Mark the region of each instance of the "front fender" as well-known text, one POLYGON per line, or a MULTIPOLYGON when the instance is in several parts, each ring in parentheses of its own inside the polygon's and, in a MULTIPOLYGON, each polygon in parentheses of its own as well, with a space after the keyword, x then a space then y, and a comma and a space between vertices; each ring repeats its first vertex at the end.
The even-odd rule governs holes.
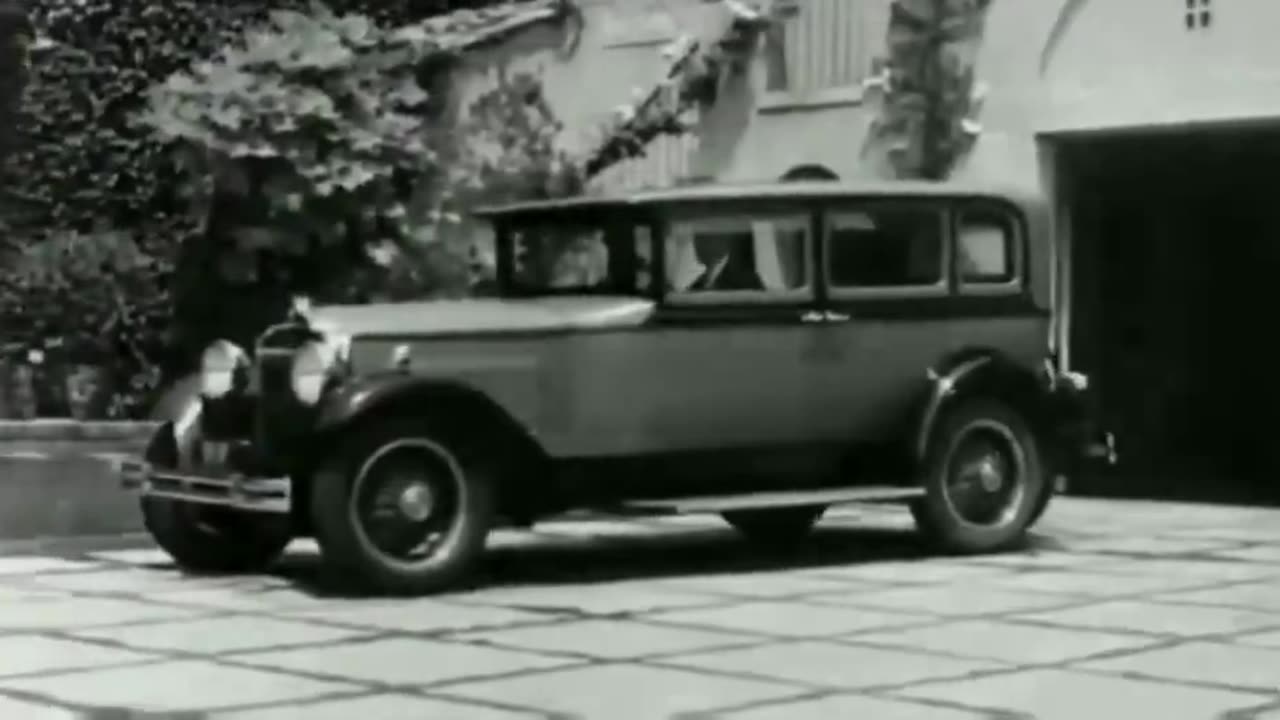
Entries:
POLYGON ((318 412, 315 429, 319 433, 327 433, 381 413, 407 410, 425 414, 429 408, 439 409, 446 405, 452 411, 462 406, 469 410, 483 412, 487 419, 499 420, 505 423, 514 423, 510 416, 483 393, 457 381, 411 375, 403 372, 387 372, 362 377, 344 383, 324 398, 318 412))
POLYGON ((201 399, 199 376, 192 375, 182 378, 162 394, 150 413, 149 418, 160 424, 153 433, 144 452, 144 460, 159 467, 178 469, 191 466, 199 439, 200 421, 203 404, 201 399))

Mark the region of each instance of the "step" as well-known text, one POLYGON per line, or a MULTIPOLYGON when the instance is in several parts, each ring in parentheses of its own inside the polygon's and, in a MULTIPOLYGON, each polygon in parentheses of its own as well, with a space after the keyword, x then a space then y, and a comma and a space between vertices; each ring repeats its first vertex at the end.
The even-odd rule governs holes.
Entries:
POLYGON ((763 492, 727 495, 631 500, 622 504, 623 512, 629 511, 683 513, 709 513, 751 509, 764 509, 819 505, 833 505, 863 502, 904 501, 924 496, 924 489, 898 486, 864 486, 852 488, 834 488, 763 492))

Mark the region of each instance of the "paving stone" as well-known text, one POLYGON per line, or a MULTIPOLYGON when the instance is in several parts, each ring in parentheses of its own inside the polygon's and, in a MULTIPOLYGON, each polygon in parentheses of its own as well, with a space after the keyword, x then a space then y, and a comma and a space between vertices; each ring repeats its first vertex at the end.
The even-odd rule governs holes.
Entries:
POLYGON ((857 643, 885 644, 922 651, 931 651, 966 657, 983 658, 1018 664, 1054 663, 1122 649, 1135 649, 1149 645, 1155 641, 1134 636, 1087 630, 1047 628, 989 620, 971 620, 930 627, 860 635, 856 639, 857 643))
POLYGON ((974 583, 967 583, 942 591, 934 587, 912 587, 863 593, 841 597, 823 596, 812 601, 827 603, 840 601, 844 604, 948 617, 974 615, 990 615, 1060 606, 1070 600, 1041 593, 1022 593, 974 583))
POLYGON ((18 634, 0 637, 0 676, 28 675, 139 663, 158 659, 156 655, 106 647, 89 643, 28 634, 18 634))
POLYGON ((0 576, 24 574, 24 575, 44 573, 84 571, 98 568, 100 565, 91 562, 66 559, 57 557, 36 555, 11 555, 9 556, 0 556, 0 576))
POLYGON ((527 652, 409 638, 395 638, 331 646, 321 649, 307 648, 238 655, 237 662, 258 666, 319 675, 336 676, 355 681, 409 685, 425 685, 447 681, 541 669, 570 664, 564 660, 527 652))
POLYGON ((917 682, 928 679, 963 676, 973 672, 1000 668, 1003 664, 984 660, 952 658, 922 653, 878 648, 856 647, 834 643, 811 641, 796 641, 742 649, 693 654, 665 661, 672 665, 723 672, 727 671, 805 685, 849 689, 917 682))
POLYGON ((1151 535, 1123 537, 1105 537, 1087 541, 1070 543, 1071 550, 1088 552, 1145 555, 1173 555, 1211 552, 1229 549, 1235 546, 1235 541, 1210 538, 1195 538, 1151 535))
POLYGON ((1223 585, 1191 591, 1164 593, 1155 598, 1162 602, 1183 603, 1236 607, 1273 612, 1280 612, 1280 581, 1268 581, 1223 585))
POLYGON ((534 713, 526 713, 401 694, 383 694, 351 699, 337 699, 319 702, 246 710, 216 714, 211 720, 352 720, 358 718, 370 720, 430 720, 436 718, 443 720, 520 720, 540 717, 534 713))
POLYGON ((437 693, 451 697, 494 701, 587 719, 604 718, 611 720, 667 720, 677 715, 796 696, 799 689, 787 684, 726 677, 685 670, 651 667, 623 663, 573 668, 530 676, 448 686, 437 693))
POLYGON ((818 699, 779 703, 772 703, 766 706, 717 715, 728 720, 831 720, 843 718, 873 720, 986 720, 986 715, 977 712, 950 708, 897 699, 883 699, 865 696, 842 695, 825 697, 818 699))
POLYGON ((1036 720, 1078 720, 1082 718, 1157 718, 1163 720, 1202 720, 1221 717, 1225 712, 1259 705, 1263 696, 1221 690, 1184 687, 1163 683, 1051 669, 1034 669, 966 681, 935 683, 895 691, 893 695, 952 703, 989 710, 1021 713, 1036 720))
POLYGON ((47 705, 31 703, 4 697, 0 697, 0 718, 12 718, 16 720, 83 720, 83 716, 72 711, 47 705))
POLYGON ((201 588, 235 587, 239 588, 280 587, 284 581, 271 578, 253 577, 207 577, 187 576, 175 570, 127 568, 114 568, 89 572, 38 575, 30 580, 33 585, 72 592, 150 595, 169 591, 186 592, 201 588))
POLYGON ((1001 567, 979 565, 972 563, 946 562, 921 559, 913 561, 868 563, 828 568, 813 571, 812 575, 882 584, 935 584, 1000 577, 1009 572, 1001 567))
POLYGON ((1020 618, 1064 626, 1127 630, 1156 634, 1188 636, 1234 632, 1274 625, 1277 619, 1273 616, 1258 612, 1231 608, 1220 608, 1147 602, 1132 600, 1116 600, 1083 607, 1038 613, 1021 614, 1020 618))
POLYGON ((722 607, 657 613, 649 616, 654 622, 740 631, 744 633, 793 637, 826 637, 875 628, 912 625, 930 621, 928 616, 861 608, 773 601, 747 601, 722 607))
POLYGON ((644 612, 661 609, 705 605, 716 602, 716 598, 686 590, 682 591, 660 582, 638 582, 590 584, 563 586, 529 586, 501 588, 456 596, 450 600, 463 603, 535 610, 556 613, 582 613, 594 615, 644 612))
POLYGON ((712 592, 718 594, 764 599, 797 596, 826 592, 843 592, 851 590, 851 586, 837 578, 827 578, 811 573, 773 572, 756 572, 752 573, 712 574, 669 582, 665 586, 680 590, 712 592))
POLYGON ((1167 591, 1203 586, 1207 583, 1203 579, 1139 574, 1107 574, 1074 570, 1049 570, 1014 574, 987 581, 992 585, 1017 591, 1053 593, 1094 597, 1106 597, 1167 591))
POLYGON ((1228 559, 1268 563, 1280 563, 1280 545, 1274 544, 1266 544, 1215 552, 1212 556, 1228 559))
POLYGON ((362 607, 378 602, 369 600, 340 599, 314 596, 292 587, 254 586, 230 586, 206 587, 199 586, 189 589, 166 592, 156 598, 167 604, 186 606, 208 610, 247 612, 265 612, 300 611, 310 609, 324 609, 362 607))
POLYGON ((1169 648, 1156 649, 1115 658, 1082 662, 1078 667, 1112 673, 1133 673, 1149 677, 1195 683, 1206 683, 1273 693, 1280 685, 1280 650, 1221 643, 1192 642, 1169 648))
POLYGON ((141 621, 159 621, 200 615, 198 610, 162 606, 129 600, 104 598, 68 597, 40 602, 22 602, 0 606, 0 629, 20 630, 59 629, 112 625, 141 621))
POLYGON ((1231 639, 1237 643, 1254 646, 1272 648, 1280 650, 1280 630, 1269 630, 1264 632, 1254 633, 1249 633, 1235 636, 1231 639))
POLYGON ((78 637, 116 642, 129 647, 210 654, 332 642, 365 634, 358 630, 319 626, 315 624, 262 617, 238 616, 227 616, 117 627, 82 629, 73 634, 78 637))
POLYGON ((1124 566, 1124 571, 1139 574, 1204 580, 1206 584, 1215 581, 1240 581, 1257 580, 1280 576, 1280 568, 1263 564, 1191 559, 1138 558, 1124 566))
POLYGON ((296 617, 339 624, 392 631, 419 632, 458 631, 544 622, 556 619, 546 613, 527 612, 508 608, 448 603, 427 599, 411 599, 399 601, 385 601, 352 605, 333 605, 317 609, 300 610, 296 617))
POLYGON ((752 638, 741 635, 681 628, 670 628, 624 620, 586 620, 579 622, 546 626, 470 633, 457 637, 461 640, 486 642, 501 646, 546 652, 575 654, 604 659, 630 659, 650 655, 682 652, 754 642, 752 638))
POLYGON ((106 669, 37 678, 0 680, 0 692, 5 690, 39 694, 65 703, 98 707, 126 708, 148 712, 198 710, 239 705, 301 700, 358 689, 352 685, 319 681, 277 673, 222 666, 207 661, 173 661, 123 668, 106 669))

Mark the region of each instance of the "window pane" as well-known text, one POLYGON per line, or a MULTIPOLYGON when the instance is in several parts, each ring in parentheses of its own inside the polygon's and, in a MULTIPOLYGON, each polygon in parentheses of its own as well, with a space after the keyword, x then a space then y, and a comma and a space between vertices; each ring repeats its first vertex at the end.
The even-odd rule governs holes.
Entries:
POLYGON ((940 283, 943 278, 943 231, 940 213, 932 211, 894 209, 833 215, 830 222, 829 263, 831 285, 840 288, 867 288, 929 286, 940 283))
POLYGON ((1004 283, 1012 280, 1015 273, 1013 251, 1013 225, 1006 217, 993 213, 968 213, 962 219, 957 240, 958 255, 957 260, 961 282, 969 284, 982 283, 1004 283))
POLYGON ((673 223, 667 238, 667 288, 680 292, 745 291, 787 292, 805 288, 810 284, 808 261, 808 220, 802 216, 786 217, 708 219, 673 223))
POLYGON ((514 251, 514 283, 524 290, 555 290, 599 288, 609 283, 609 248, 605 241, 603 230, 597 227, 558 225, 549 225, 519 229, 513 233, 514 251))

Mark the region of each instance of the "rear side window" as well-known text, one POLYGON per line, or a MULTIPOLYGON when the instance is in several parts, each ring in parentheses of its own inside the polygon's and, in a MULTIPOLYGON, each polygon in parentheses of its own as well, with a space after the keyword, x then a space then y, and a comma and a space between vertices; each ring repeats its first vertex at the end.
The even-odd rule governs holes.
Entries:
POLYGON ((675 218, 669 223, 666 234, 665 259, 666 290, 678 301, 768 301, 808 296, 811 292, 810 218, 802 213, 774 213, 763 212, 675 218))
POLYGON ((929 208, 886 207, 831 213, 828 217, 828 279, 833 290, 900 290, 945 288, 945 227, 943 211, 929 208))
POLYGON ((990 288, 1015 284, 1019 276, 1019 263, 1018 222, 1011 213, 998 208, 964 209, 959 215, 956 237, 956 261, 958 278, 962 289, 990 288))

